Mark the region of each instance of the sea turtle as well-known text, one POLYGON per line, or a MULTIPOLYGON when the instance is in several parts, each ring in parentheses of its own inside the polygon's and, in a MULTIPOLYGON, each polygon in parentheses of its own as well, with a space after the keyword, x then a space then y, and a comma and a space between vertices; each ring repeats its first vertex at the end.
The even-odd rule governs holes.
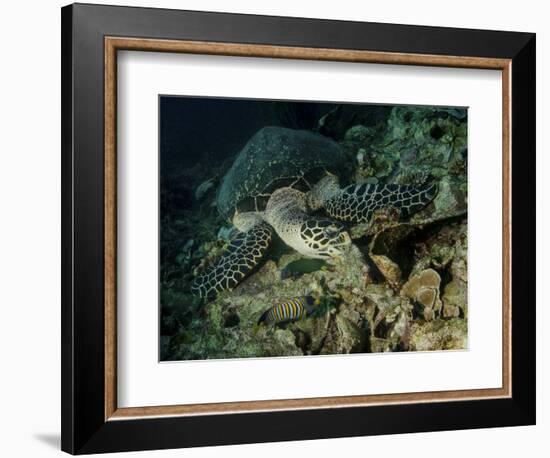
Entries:
POLYGON ((338 176, 344 173, 347 162, 345 154, 338 144, 330 139, 314 132, 277 127, 265 127, 258 131, 243 148, 222 180, 217 196, 218 211, 230 220, 239 232, 215 264, 196 277, 191 287, 193 294, 206 298, 214 297, 218 292, 233 289, 257 266, 270 246, 273 231, 288 245, 306 257, 324 259, 343 256, 352 240, 342 222, 355 223, 370 223, 375 211, 386 207, 396 209, 403 218, 418 211, 432 201, 438 190, 436 183, 428 183, 418 186, 387 184, 351 184, 341 189, 338 176))

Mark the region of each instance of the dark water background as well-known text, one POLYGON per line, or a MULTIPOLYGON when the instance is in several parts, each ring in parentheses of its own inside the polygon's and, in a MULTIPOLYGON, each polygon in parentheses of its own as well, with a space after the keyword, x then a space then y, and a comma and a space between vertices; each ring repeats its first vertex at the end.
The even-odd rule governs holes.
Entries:
POLYGON ((321 117, 338 105, 330 103, 284 102, 249 99, 208 98, 171 96, 160 96, 160 130, 161 176, 178 175, 184 168, 191 168, 204 159, 206 153, 209 159, 223 161, 239 152, 251 136, 263 126, 278 126, 299 129, 313 129, 321 117))

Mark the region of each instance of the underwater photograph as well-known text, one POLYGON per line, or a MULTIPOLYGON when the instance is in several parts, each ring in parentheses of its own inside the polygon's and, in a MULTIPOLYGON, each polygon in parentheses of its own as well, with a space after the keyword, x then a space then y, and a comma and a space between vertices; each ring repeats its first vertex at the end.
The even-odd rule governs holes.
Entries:
POLYGON ((363 353, 463 350, 468 348, 468 240, 467 213, 468 113, 466 107, 453 107, 195 97, 159 95, 160 200, 159 229, 160 257, 160 361, 328 355, 363 353))

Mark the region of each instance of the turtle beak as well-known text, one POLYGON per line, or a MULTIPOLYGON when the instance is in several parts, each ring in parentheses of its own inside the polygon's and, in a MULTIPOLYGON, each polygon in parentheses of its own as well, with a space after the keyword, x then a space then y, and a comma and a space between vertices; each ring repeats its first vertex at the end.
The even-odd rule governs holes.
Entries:
POLYGON ((347 231, 342 231, 344 232, 341 232, 333 245, 334 248, 338 251, 340 256, 344 256, 345 250, 351 243, 351 238, 348 233, 347 231))
POLYGON ((328 249, 329 253, 329 257, 344 257, 347 251, 347 249, 351 243, 351 238, 347 231, 341 231, 332 241, 328 249))
POLYGON ((347 246, 351 244, 351 238, 348 232, 346 231, 345 231, 341 233, 338 239, 339 246, 347 246))

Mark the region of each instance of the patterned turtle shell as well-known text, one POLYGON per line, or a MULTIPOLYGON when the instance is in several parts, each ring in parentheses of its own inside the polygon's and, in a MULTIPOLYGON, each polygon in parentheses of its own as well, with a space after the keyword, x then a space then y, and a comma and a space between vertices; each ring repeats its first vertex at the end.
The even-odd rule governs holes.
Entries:
POLYGON ((251 211, 263 211, 272 192, 288 185, 302 191, 307 191, 328 172, 343 176, 346 172, 346 156, 340 146, 333 140, 311 131, 290 129, 279 127, 265 127, 259 131, 247 142, 222 180, 217 196, 217 204, 220 214, 227 218, 231 218, 236 210, 240 212, 251 211))

